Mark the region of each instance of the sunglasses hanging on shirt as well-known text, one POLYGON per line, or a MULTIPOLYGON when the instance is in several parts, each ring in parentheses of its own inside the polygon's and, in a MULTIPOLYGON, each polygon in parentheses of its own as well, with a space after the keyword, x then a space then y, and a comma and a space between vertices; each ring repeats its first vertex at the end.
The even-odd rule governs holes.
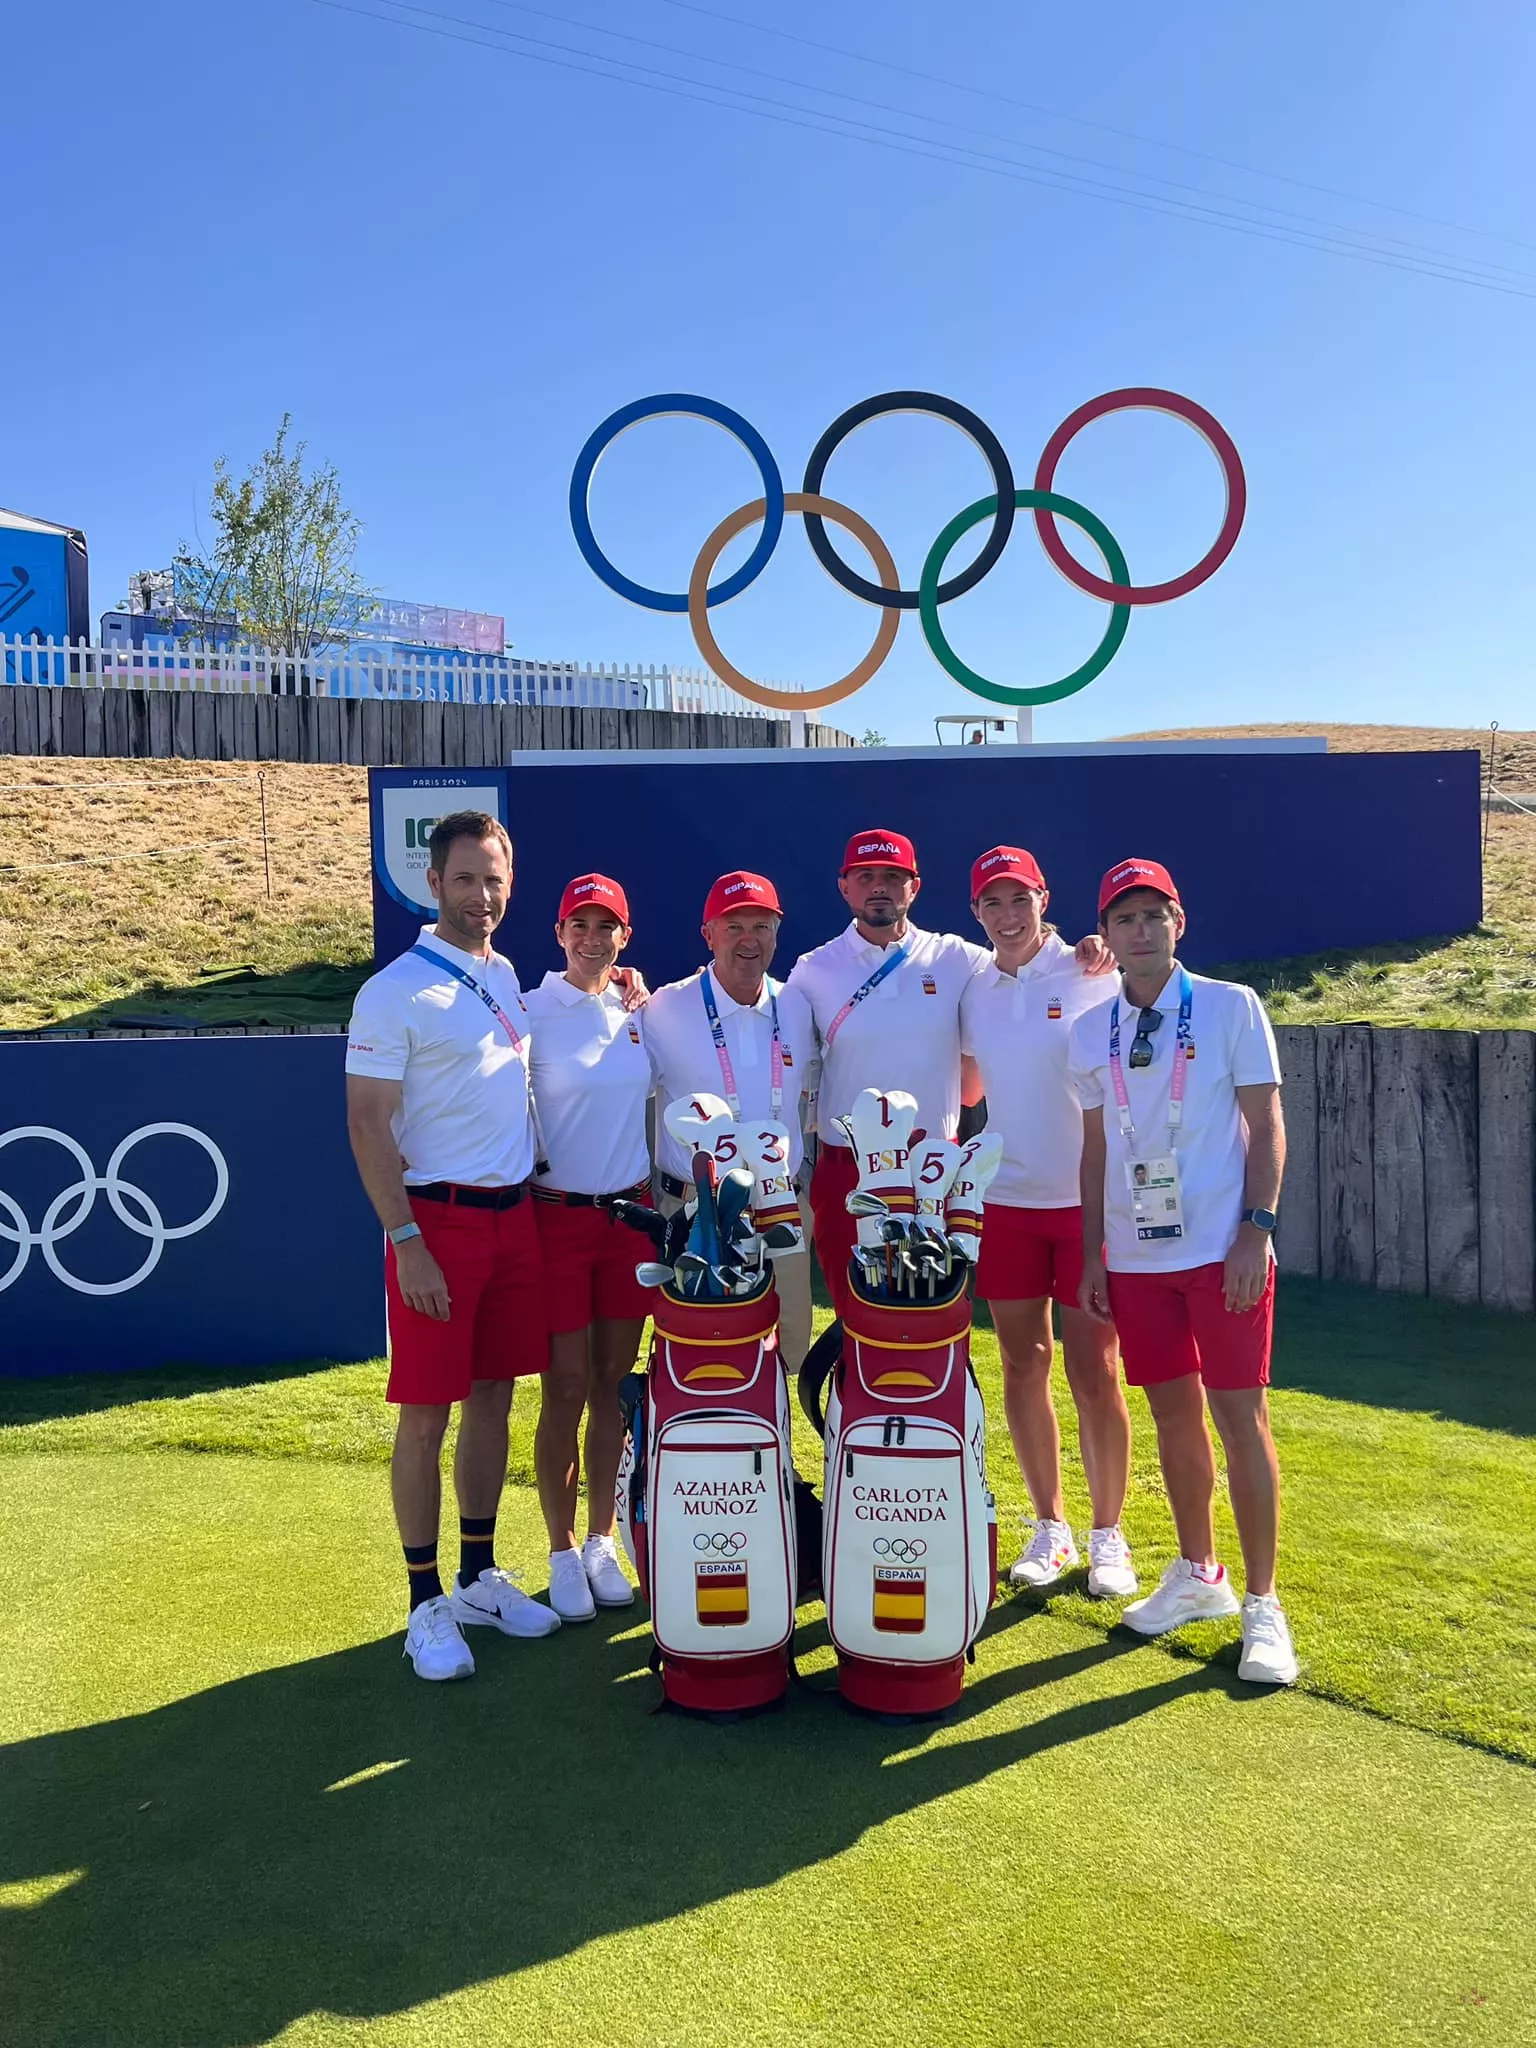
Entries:
POLYGON ((1144 1007, 1140 1010, 1137 1028, 1129 1051, 1128 1064, 1132 1070, 1146 1068, 1153 1063, 1155 1049, 1151 1038, 1163 1023, 1163 1013, 1154 1007, 1144 1007))

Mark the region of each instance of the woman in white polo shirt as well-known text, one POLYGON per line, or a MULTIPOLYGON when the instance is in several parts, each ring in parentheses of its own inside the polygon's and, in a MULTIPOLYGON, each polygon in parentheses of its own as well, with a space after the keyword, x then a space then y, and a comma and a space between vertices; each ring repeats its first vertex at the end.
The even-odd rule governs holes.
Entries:
POLYGON ((623 1431, 617 1384, 635 1362, 652 1293, 634 1278, 645 1242, 596 1205, 594 1197, 622 1193, 637 1201, 650 1201, 646 1106, 652 1083, 641 1013, 628 1010, 615 978, 616 960, 631 936, 624 890, 608 877, 587 873, 566 885, 555 929, 568 963, 525 997, 532 1028, 531 1082, 542 1135, 541 1165, 533 1181, 534 1208, 545 1265, 551 1352, 535 1444, 535 1471, 550 1539, 550 1603, 564 1620, 591 1619, 597 1607, 626 1607, 634 1598, 614 1545, 615 1488, 623 1431), (577 1548, 578 1436, 584 1407, 588 1536, 577 1548))
POLYGON ((1083 1121, 1067 1062, 1073 1020, 1110 997, 1103 980, 1088 976, 1071 949, 1042 918, 1050 895, 1034 855, 1019 847, 997 846, 980 856, 971 869, 971 904, 993 947, 991 961, 967 983, 961 1001, 961 1049, 977 1062, 987 1104, 987 1128, 1004 1138, 1003 1161, 987 1195, 976 1293, 989 1303, 1002 1357, 1006 1416, 1035 1517, 1034 1535, 1009 1571, 1010 1584, 1046 1587, 1081 1562, 1063 1497, 1059 1431, 1049 1384, 1053 1353, 1051 1302, 1058 1304, 1067 1379, 1077 1409, 1083 1464, 1091 1501, 1088 1590, 1096 1596, 1128 1596, 1138 1589, 1129 1551, 1119 1525, 1129 1478, 1130 1428, 1113 1328, 1092 1318, 1077 1305, 1083 1265, 1079 1172, 1083 1121))

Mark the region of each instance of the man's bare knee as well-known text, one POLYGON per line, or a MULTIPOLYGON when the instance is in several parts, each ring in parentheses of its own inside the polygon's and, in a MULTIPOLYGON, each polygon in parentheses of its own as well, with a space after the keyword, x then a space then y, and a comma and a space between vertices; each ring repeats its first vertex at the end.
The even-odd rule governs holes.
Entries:
POLYGON ((431 1453, 440 1450, 446 1432, 450 1411, 449 1405, 403 1404, 398 1408, 396 1428, 396 1445, 402 1449, 431 1453))

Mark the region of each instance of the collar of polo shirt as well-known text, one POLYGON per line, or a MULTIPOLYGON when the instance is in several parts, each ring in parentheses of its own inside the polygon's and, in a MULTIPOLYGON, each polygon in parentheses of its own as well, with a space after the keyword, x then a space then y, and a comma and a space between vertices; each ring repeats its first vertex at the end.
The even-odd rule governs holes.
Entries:
POLYGON ((590 999, 604 1000, 607 995, 614 992, 611 987, 603 991, 584 991, 573 985, 564 974, 549 970, 541 986, 542 991, 553 996, 564 1005, 571 1007, 590 999))
POLYGON ((1071 951, 1057 933, 1046 933, 1035 954, 1013 973, 1007 973, 998 962, 994 951, 991 966, 991 973, 994 984, 1006 981, 1013 985, 1057 969, 1064 964, 1063 954, 1071 951))
POLYGON ((1181 1002, 1181 979, 1183 971, 1183 963, 1176 958, 1172 964, 1168 979, 1154 1004, 1145 1006, 1136 1004, 1125 992, 1123 975, 1119 979, 1116 991, 1121 999, 1123 1009, 1128 1004, 1133 1011, 1141 1007, 1151 1007, 1160 1011, 1177 1012, 1181 1002))
POLYGON ((710 962, 708 970, 701 968, 699 972, 700 981, 705 970, 709 972, 711 985, 719 1014, 723 1017, 728 1014, 739 1011, 751 1014, 766 1012, 769 1007, 769 977, 765 974, 759 996, 755 1003, 749 1004, 740 1003, 727 992, 710 962))

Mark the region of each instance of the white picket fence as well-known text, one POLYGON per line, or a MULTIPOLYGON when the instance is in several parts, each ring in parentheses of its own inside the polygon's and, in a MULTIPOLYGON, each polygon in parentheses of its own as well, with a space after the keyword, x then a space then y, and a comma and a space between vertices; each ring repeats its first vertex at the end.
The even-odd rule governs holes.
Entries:
POLYGON ((759 717, 764 714, 706 670, 654 665, 541 662, 514 655, 435 660, 426 656, 378 658, 362 653, 321 653, 302 658, 255 647, 154 649, 0 638, 0 683, 111 689, 123 688, 444 702, 633 709, 759 717))

